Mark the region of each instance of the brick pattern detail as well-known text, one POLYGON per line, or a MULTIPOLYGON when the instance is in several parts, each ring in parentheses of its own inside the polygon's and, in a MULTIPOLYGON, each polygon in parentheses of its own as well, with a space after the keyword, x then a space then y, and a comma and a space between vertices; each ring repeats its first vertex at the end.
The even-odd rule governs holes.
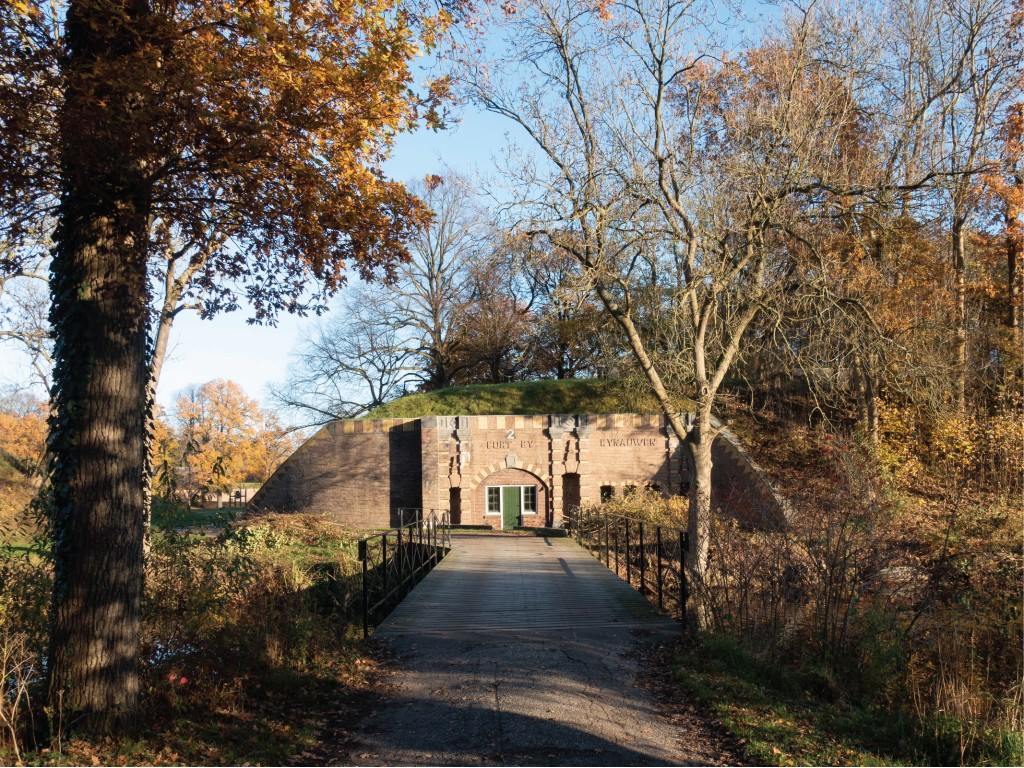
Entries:
POLYGON ((421 507, 421 444, 419 419, 388 419, 368 421, 334 421, 320 430, 283 463, 251 500, 250 508, 258 511, 303 512, 322 514, 329 519, 357 528, 387 527, 398 521, 392 519, 392 511, 400 507, 421 507))

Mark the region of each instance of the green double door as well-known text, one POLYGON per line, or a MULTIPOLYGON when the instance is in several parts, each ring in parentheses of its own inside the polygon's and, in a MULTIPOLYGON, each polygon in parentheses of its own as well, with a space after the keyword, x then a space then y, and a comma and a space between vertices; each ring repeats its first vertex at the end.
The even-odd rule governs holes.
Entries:
POLYGON ((521 488, 517 486, 506 486, 501 488, 502 498, 502 529, 508 529, 521 524, 521 488))

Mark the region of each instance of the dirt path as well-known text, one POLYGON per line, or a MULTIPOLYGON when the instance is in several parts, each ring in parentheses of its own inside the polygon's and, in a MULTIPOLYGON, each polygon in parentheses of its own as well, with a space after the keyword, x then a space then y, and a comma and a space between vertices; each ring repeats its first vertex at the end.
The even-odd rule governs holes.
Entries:
POLYGON ((356 765, 643 765, 728 763, 735 759, 703 719, 685 713, 666 718, 651 693, 640 682, 642 661, 656 644, 674 641, 679 625, 656 615, 645 600, 568 539, 461 535, 452 552, 377 631, 376 637, 392 660, 391 690, 360 722, 348 724, 354 740, 343 760, 356 765))

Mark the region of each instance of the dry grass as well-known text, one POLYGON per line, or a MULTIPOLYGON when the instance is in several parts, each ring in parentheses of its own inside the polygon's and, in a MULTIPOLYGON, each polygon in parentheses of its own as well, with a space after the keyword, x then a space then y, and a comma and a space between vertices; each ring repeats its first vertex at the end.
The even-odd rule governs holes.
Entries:
MULTIPOLYGON (((1024 671, 1020 586, 1024 581, 1020 533, 1024 528, 1024 503, 1007 474, 990 483, 1003 450, 992 446, 974 452, 986 470, 935 458, 946 449, 901 433, 877 448, 821 430, 762 415, 757 422, 747 413, 733 413, 733 428, 749 442, 754 455, 780 488, 787 488, 797 515, 785 537, 719 528, 718 548, 724 581, 735 586, 725 602, 733 621, 721 627, 751 646, 804 663, 820 658, 849 679, 863 700, 911 715, 934 748, 930 759, 958 762, 1020 761, 1022 746, 1021 682, 1024 671), (786 584, 801 600, 787 601, 777 585, 786 584)), ((948 432, 944 438, 946 447, 956 441, 948 432)))
POLYGON ((0 558, 0 661, 7 687, 0 714, 0 763, 62 764, 279 764, 311 761, 307 756, 343 739, 343 718, 358 705, 376 671, 350 618, 359 574, 352 536, 312 516, 276 516, 236 524, 215 534, 170 531, 155 537, 149 561, 143 617, 144 682, 147 693, 143 729, 136 739, 88 741, 76 739, 59 716, 52 721, 53 744, 35 746, 32 736, 45 719, 39 707, 44 701, 39 672, 45 650, 49 576, 45 561, 26 557, 0 558))

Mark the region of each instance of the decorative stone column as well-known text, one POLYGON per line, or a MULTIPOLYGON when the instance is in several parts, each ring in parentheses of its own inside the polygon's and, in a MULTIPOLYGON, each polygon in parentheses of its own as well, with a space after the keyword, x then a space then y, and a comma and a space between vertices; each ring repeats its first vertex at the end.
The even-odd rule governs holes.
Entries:
POLYGON ((468 423, 460 430, 460 420, 468 422, 467 417, 444 416, 429 416, 421 418, 422 474, 422 503, 424 510, 435 509, 441 510, 449 508, 449 488, 461 486, 462 467, 468 464, 471 452, 468 423))
MULTIPOLYGON (((440 428, 439 417, 429 416, 420 419, 421 427, 422 506, 424 510, 438 507, 438 501, 443 477, 439 471, 439 455, 445 442, 444 431, 440 428)), ((448 483, 442 483, 446 488, 448 483)))
POLYGON ((472 436, 470 422, 470 417, 466 416, 451 417, 450 425, 454 439, 454 471, 451 476, 451 487, 461 486, 461 477, 467 474, 472 458, 472 436))
POLYGON ((574 430, 575 438, 575 457, 577 466, 575 470, 580 476, 580 500, 582 505, 600 503, 600 479, 594 474, 589 439, 591 435, 591 421, 594 417, 584 414, 575 415, 576 425, 574 430))
POLYGON ((567 440, 571 438, 575 423, 575 417, 571 415, 553 414, 548 417, 549 423, 547 428, 548 444, 548 474, 550 478, 549 514, 552 525, 557 525, 561 522, 564 497, 563 475, 568 472, 575 472, 577 465, 574 445, 567 462, 567 440))

